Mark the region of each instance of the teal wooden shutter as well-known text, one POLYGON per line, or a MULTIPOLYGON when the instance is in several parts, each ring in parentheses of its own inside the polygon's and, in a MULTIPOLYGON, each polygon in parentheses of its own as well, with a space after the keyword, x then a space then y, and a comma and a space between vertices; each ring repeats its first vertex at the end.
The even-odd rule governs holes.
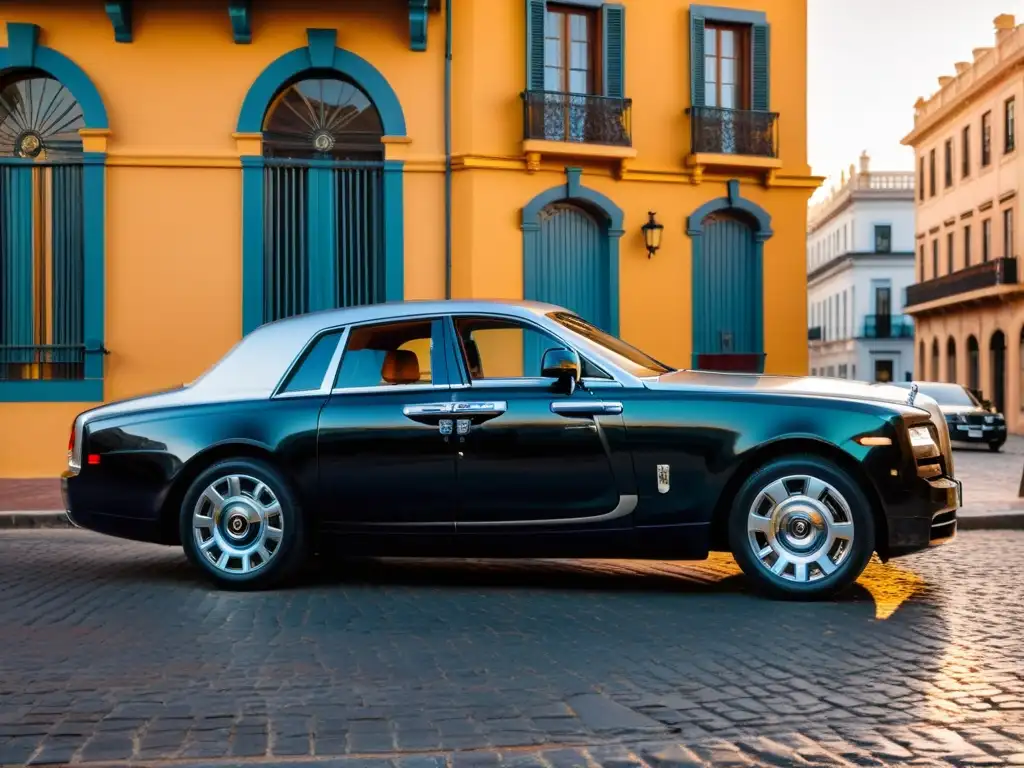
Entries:
POLYGON ((604 96, 623 98, 625 94, 625 50, 625 7, 619 4, 604 4, 602 8, 602 48, 603 54, 604 96))
POLYGON ((770 29, 768 24, 753 24, 752 29, 752 109, 756 111, 769 111, 770 106, 770 29))
POLYGON ((526 86, 529 91, 543 91, 545 82, 544 63, 544 30, 546 11, 546 0, 526 0, 526 86))
POLYGON ((691 107, 703 107, 705 103, 705 74, 704 67, 705 45, 704 41, 705 35, 705 18, 691 12, 690 37, 691 81, 691 107))

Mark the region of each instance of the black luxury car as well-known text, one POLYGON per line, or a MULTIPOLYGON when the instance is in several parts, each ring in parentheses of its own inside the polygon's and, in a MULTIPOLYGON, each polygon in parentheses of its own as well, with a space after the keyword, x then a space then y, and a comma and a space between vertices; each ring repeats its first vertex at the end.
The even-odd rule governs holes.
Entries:
POLYGON ((703 559, 712 551, 731 551, 752 582, 775 596, 823 597, 854 582, 875 551, 885 560, 952 539, 961 502, 945 419, 933 400, 903 389, 830 379, 674 370, 560 307, 530 302, 433 301, 392 303, 313 313, 265 324, 246 336, 204 376, 178 389, 93 408, 73 420, 63 489, 69 517, 76 525, 118 537, 183 546, 190 560, 223 587, 257 588, 279 583, 315 552, 380 556, 585 557, 703 559))
MULTIPOLYGON (((946 420, 951 441, 957 443, 985 444, 993 451, 999 451, 1007 439, 1007 428, 1004 416, 988 403, 984 402, 971 390, 959 384, 934 382, 916 382, 920 393, 926 395, 936 401, 946 420)), ((900 385, 909 388, 912 384, 908 382, 900 385)))

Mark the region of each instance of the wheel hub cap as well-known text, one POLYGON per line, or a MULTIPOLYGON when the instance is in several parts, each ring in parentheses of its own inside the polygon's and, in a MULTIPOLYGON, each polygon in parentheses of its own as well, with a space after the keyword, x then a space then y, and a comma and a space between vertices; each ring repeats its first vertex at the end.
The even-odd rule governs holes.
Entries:
POLYGON ((778 576, 791 581, 806 582, 824 578, 833 572, 849 557, 854 536, 853 518, 848 502, 831 484, 811 476, 797 475, 783 478, 770 484, 760 492, 748 512, 748 538, 751 549, 761 566, 778 576))
POLYGON ((272 490, 259 479, 245 475, 228 475, 214 481, 203 492, 193 510, 193 535, 200 554, 220 572, 237 575, 247 575, 266 566, 278 552, 283 536, 284 521, 280 504, 272 490))

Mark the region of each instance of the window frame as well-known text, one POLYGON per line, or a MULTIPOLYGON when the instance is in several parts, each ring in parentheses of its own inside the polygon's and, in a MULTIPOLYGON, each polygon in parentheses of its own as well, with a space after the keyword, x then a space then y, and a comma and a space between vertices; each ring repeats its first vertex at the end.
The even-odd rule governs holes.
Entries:
POLYGON ((946 242, 947 248, 947 274, 951 274, 955 271, 954 266, 955 244, 955 233, 951 230, 947 232, 946 242))
POLYGON ((307 341, 298 354, 286 368, 285 372, 274 388, 271 397, 273 399, 288 399, 318 395, 325 396, 330 393, 331 386, 336 376, 341 357, 347 343, 350 330, 349 326, 340 325, 321 329, 307 341), (291 380, 308 358, 317 344, 325 337, 336 333, 340 334, 319 386, 314 389, 307 389, 290 391, 286 389, 291 380))
POLYGON ((1004 101, 1003 129, 1004 133, 1004 147, 1003 154, 1011 154, 1015 149, 1015 96, 1012 96, 1004 101))
POLYGON ((970 125, 968 124, 962 128, 961 151, 961 174, 962 178, 966 178, 970 176, 970 125))
MULTIPOLYGON (((603 53, 603 31, 601 27, 602 20, 599 6, 581 5, 574 5, 568 2, 547 2, 544 7, 545 13, 545 26, 543 38, 547 42, 547 13, 563 13, 562 30, 563 36, 561 40, 563 46, 561 68, 563 75, 563 85, 568 86, 572 70, 572 39, 571 18, 576 15, 588 19, 587 43, 588 47, 588 81, 585 94, 574 94, 566 87, 553 92, 587 97, 602 95, 604 85, 604 74, 602 69, 603 53)), ((545 77, 549 67, 545 49, 544 65, 545 77)))
POLYGON ((926 198, 926 158, 923 153, 919 158, 919 190, 918 199, 923 202, 926 198))
POLYGON ((939 263, 939 241, 937 237, 932 239, 932 280, 939 277, 938 267, 939 263))
POLYGON ((329 396, 352 394, 434 391, 451 389, 447 358, 444 354, 443 314, 429 313, 421 315, 413 315, 369 320, 351 323, 346 326, 325 377, 326 388, 320 390, 291 393, 280 392, 280 388, 288 379, 297 364, 301 364, 307 352, 320 337, 342 326, 320 329, 307 343, 289 366, 275 391, 272 399, 281 399, 314 394, 329 396), (340 387, 336 386, 343 358, 353 331, 368 327, 415 323, 430 322, 432 343, 431 362, 432 383, 340 387))
POLYGON ((936 196, 937 191, 936 168, 936 150, 933 146, 929 151, 929 197, 932 198, 936 196))
POLYGON ((970 224, 965 224, 963 232, 964 256, 964 268, 971 266, 972 250, 972 228, 970 224))
POLYGON ((890 254, 893 252, 892 233, 892 225, 889 223, 873 224, 874 253, 885 254, 890 254), (879 250, 879 236, 880 230, 888 230, 887 237, 887 248, 883 250, 879 250))
POLYGON ((992 220, 990 216, 982 221, 982 263, 985 263, 989 261, 991 257, 991 240, 992 220))
POLYGON ((705 105, 713 109, 719 109, 739 111, 752 111, 752 90, 750 82, 752 50, 752 31, 750 25, 741 24, 713 19, 707 19, 705 23, 704 55, 706 63, 708 56, 708 38, 713 32, 715 37, 715 50, 714 57, 716 69, 716 79, 714 83, 716 101, 714 105, 708 104, 707 96, 708 92, 707 69, 705 64, 705 105), (720 96, 722 84, 721 77, 722 64, 721 45, 721 34, 724 30, 735 34, 734 51, 735 73, 736 81, 732 84, 737 91, 736 107, 723 107, 720 96))
POLYGON ((1013 250, 1014 227, 1013 208, 1009 207, 1002 210, 1003 238, 1003 258, 1012 258, 1014 255, 1013 250))
POLYGON ((981 117, 981 134, 980 138, 981 146, 981 151, 980 166, 983 168, 990 166, 992 161, 991 152, 991 118, 992 112, 988 109, 981 117))
POLYGON ((953 185, 953 140, 951 136, 944 141, 944 188, 951 188, 953 185))

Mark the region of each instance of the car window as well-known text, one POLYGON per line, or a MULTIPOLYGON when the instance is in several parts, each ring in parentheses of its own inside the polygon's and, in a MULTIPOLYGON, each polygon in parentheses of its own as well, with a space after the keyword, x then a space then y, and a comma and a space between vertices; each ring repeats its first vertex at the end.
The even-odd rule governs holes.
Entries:
POLYGON ((432 320, 418 320, 356 327, 350 331, 334 388, 383 387, 399 385, 428 385, 432 383, 431 355, 432 349, 432 320))
POLYGON ((639 376, 660 375, 675 370, 664 364, 622 340, 600 329, 576 315, 566 312, 552 312, 548 316, 570 331, 581 336, 598 345, 622 367, 639 376))
POLYGON ((313 343, 305 353, 302 359, 289 376, 281 391, 285 392, 317 391, 322 384, 342 333, 340 329, 322 335, 313 343))
MULTIPOLYGON (((550 334, 532 325, 511 319, 467 316, 458 316, 453 318, 464 362, 472 380, 491 379, 540 378, 543 353, 551 348, 564 348, 566 344, 550 334)), ((608 378, 607 374, 584 359, 582 375, 589 378, 608 378)))
POLYGON ((919 392, 932 398, 940 405, 973 406, 981 407, 981 403, 967 390, 959 385, 951 384, 946 385, 938 384, 925 384, 919 383, 919 392))

